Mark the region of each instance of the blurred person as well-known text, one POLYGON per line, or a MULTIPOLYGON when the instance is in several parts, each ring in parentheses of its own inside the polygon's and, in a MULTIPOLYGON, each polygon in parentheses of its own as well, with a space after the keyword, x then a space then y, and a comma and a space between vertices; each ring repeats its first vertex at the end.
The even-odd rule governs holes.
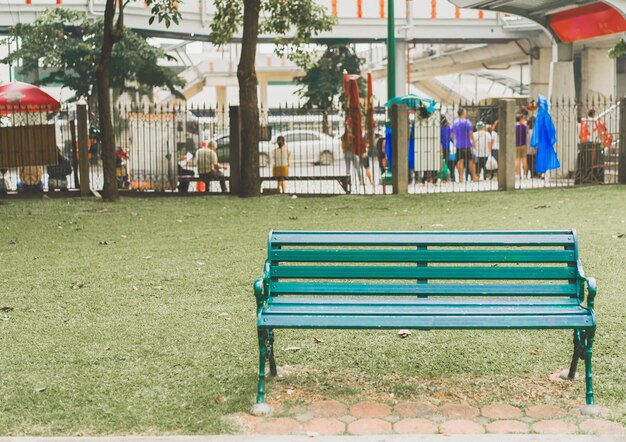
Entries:
POLYGON ((217 147, 217 143, 211 139, 207 146, 203 146, 196 152, 195 161, 198 170, 198 174, 205 184, 205 192, 208 192, 209 188, 209 182, 212 180, 219 180, 222 193, 226 193, 226 187, 225 178, 222 170, 227 168, 227 166, 219 163, 216 151, 217 147))
POLYGON ((440 122, 440 133, 442 158, 446 163, 450 173, 450 179, 453 183, 455 181, 456 155, 456 149, 452 140, 451 128, 448 120, 445 115, 441 115, 440 122))
POLYGON ((457 111, 458 117, 453 124, 451 132, 453 141, 456 148, 457 160, 457 168, 459 175, 459 181, 463 182, 465 178, 465 167, 467 166, 473 180, 477 180, 475 168, 475 160, 472 153, 472 148, 474 144, 473 133, 473 128, 471 122, 466 118, 467 114, 465 109, 461 108, 457 111))
POLYGON ((18 182, 17 186, 18 192, 36 192, 43 191, 43 170, 42 166, 36 165, 31 166, 23 166, 18 169, 18 182))
POLYGON ((529 139, 528 134, 528 128, 523 114, 516 117, 515 134, 516 150, 515 171, 516 175, 522 178, 521 173, 522 167, 525 175, 528 170, 528 164, 527 159, 529 139))
MULTIPOLYGON (((536 160, 536 153, 537 149, 529 144, 528 148, 527 157, 527 163, 530 175, 530 178, 536 178, 541 176, 535 172, 536 160)), ((528 132, 528 140, 532 139, 532 135, 535 118, 536 117, 532 116, 527 120, 528 132)))
MULTIPOLYGON (((487 131, 491 134, 492 142, 491 156, 495 159, 496 163, 498 162, 499 158, 499 135, 497 131, 497 127, 500 121, 496 120, 493 125, 487 125, 487 131)), ((497 177, 497 169, 489 169, 490 179, 497 177)))
POLYGON ((280 136, 276 139, 277 147, 272 150, 271 159, 273 166, 273 171, 272 173, 274 177, 279 177, 277 180, 277 189, 282 193, 287 193, 286 186, 286 181, 283 177, 289 177, 289 168, 291 161, 291 152, 285 142, 284 136, 280 136))
POLYGON ((478 178, 480 178, 481 172, 484 171, 484 176, 486 180, 488 173, 486 167, 487 160, 491 153, 493 141, 490 132, 486 130, 486 127, 483 121, 479 121, 476 125, 477 130, 474 135, 475 143, 474 153, 476 157, 476 174, 478 178))
POLYGON ((72 168, 70 160, 62 154, 62 150, 58 148, 57 164, 53 165, 47 166, 48 182, 48 187, 50 191, 58 189, 64 191, 68 191, 68 177, 72 172, 72 168))

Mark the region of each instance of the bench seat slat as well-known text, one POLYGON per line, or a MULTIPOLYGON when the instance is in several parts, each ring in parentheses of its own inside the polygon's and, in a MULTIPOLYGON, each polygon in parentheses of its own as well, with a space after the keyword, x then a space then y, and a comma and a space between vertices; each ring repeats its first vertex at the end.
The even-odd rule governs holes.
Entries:
POLYGON ((367 295, 433 295, 502 296, 510 295, 545 296, 577 296, 577 284, 401 284, 379 283, 338 283, 318 282, 314 283, 300 282, 270 282, 270 291, 273 295, 288 294, 294 294, 327 295, 331 294, 344 295, 354 294, 367 295))
POLYGON ((258 327, 263 328, 325 328, 348 329, 492 329, 558 329, 589 328, 595 326, 595 319, 589 315, 502 315, 498 316, 490 315, 399 315, 389 316, 379 315, 361 316, 339 315, 269 315, 265 314, 259 318, 258 327))
POLYGON ((322 305, 337 305, 341 306, 360 305, 367 305, 371 306, 384 305, 400 305, 419 306, 423 305, 434 306, 456 306, 460 305, 495 306, 564 306, 571 307, 580 305, 580 301, 576 298, 527 298, 523 297, 507 298, 473 298, 469 300, 465 298, 442 297, 426 298, 395 298, 391 300, 386 297, 308 297, 286 296, 279 296, 268 298, 268 306, 279 305, 307 305, 311 306, 322 305))
POLYGON ((589 315, 588 310, 580 306, 562 305, 535 305, 529 306, 511 305, 507 306, 499 305, 464 305, 460 304, 448 305, 430 305, 426 304, 416 305, 369 305, 365 304, 343 305, 299 305, 277 304, 267 306, 262 313, 266 315, 317 315, 364 316, 374 315, 379 316, 389 315, 434 316, 463 315, 515 316, 522 315, 589 315))
POLYGON ((430 267, 388 266, 274 266, 271 270, 271 278, 324 279, 338 279, 342 278, 359 279, 444 279, 495 280, 499 279, 514 280, 549 280, 572 279, 576 278, 576 267, 570 267, 430 267))
POLYGON ((304 245, 314 246, 323 245, 400 245, 477 246, 481 245, 488 246, 563 246, 572 245, 576 242, 572 231, 520 232, 386 232, 273 232, 270 236, 271 246, 304 245))
POLYGON ((352 250, 344 249, 326 250, 304 249, 276 249, 271 251, 270 257, 271 261, 288 262, 416 262, 460 263, 566 263, 575 261, 575 253, 570 250, 371 250, 352 250))

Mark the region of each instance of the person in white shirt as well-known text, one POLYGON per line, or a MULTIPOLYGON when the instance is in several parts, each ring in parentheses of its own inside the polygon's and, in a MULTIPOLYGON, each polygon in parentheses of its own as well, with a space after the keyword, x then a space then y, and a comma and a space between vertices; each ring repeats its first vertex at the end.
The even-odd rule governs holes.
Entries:
POLYGON ((490 133, 486 129, 485 122, 479 121, 476 125, 477 131, 474 135, 474 139, 476 140, 474 148, 475 150, 474 154, 476 158, 476 171, 477 179, 479 179, 482 171, 484 170, 484 177, 487 178, 486 163, 492 149, 492 138, 490 133))
MULTIPOLYGON (((487 126, 487 130, 491 135, 492 140, 492 144, 491 155, 497 163, 499 158, 499 135, 497 131, 497 127, 499 122, 497 119, 492 126, 490 125, 487 126)), ((497 168, 492 168, 494 169, 489 169, 490 179, 497 177, 497 168)))
POLYGON ((284 178, 289 176, 289 167, 291 160, 291 152, 285 142, 285 138, 283 136, 279 136, 276 141, 278 146, 272 151, 273 177, 277 177, 277 188, 280 192, 285 193, 287 192, 286 187, 286 182, 284 178))
POLYGON ((222 193, 226 193, 226 188, 225 177, 221 170, 227 168, 227 166, 219 163, 216 151, 217 147, 217 143, 214 141, 210 141, 207 146, 201 147, 196 153, 195 158, 195 162, 197 166, 199 176, 205 183, 205 192, 207 192, 209 188, 209 181, 214 180, 219 180, 222 193))

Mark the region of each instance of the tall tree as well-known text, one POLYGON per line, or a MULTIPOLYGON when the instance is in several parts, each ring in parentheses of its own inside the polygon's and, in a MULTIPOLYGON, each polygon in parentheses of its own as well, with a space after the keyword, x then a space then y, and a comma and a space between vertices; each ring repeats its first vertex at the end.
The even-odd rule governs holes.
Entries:
MULTIPOLYGON (((305 107, 322 109, 323 115, 323 131, 329 133, 328 112, 333 106, 338 95, 341 102, 345 100, 342 94, 343 84, 343 75, 344 71, 351 74, 361 75, 361 60, 356 53, 354 47, 343 42, 328 43, 324 53, 314 64, 307 69, 305 75, 297 78, 296 82, 303 86, 299 91, 300 96, 305 100, 305 107)), ((364 95, 365 91, 365 80, 361 78, 358 80, 360 92, 364 95)))
POLYGON ((218 45, 226 45, 242 27, 242 47, 237 73, 239 88, 240 111, 242 132, 241 137, 242 154, 241 181, 241 196, 258 196, 260 192, 259 163, 259 116, 255 59, 259 34, 275 36, 276 50, 278 54, 284 54, 301 65, 306 65, 308 58, 307 46, 313 36, 332 29, 333 19, 327 16, 325 9, 312 0, 214 0, 216 13, 211 24, 211 42, 218 45), (258 20, 263 12, 263 21, 258 20))
MULTIPOLYGON (((112 120, 111 91, 111 71, 113 47, 124 38, 124 8, 132 0, 106 0, 103 23, 102 41, 100 47, 100 56, 96 63, 96 76, 98 95, 99 118, 101 137, 104 180, 103 191, 104 200, 112 201, 118 200, 119 196, 115 171, 116 169, 114 139, 112 120)), ((167 28, 173 22, 177 24, 181 16, 178 10, 178 0, 144 0, 146 6, 151 7, 151 16, 149 20, 151 25, 156 18, 160 22, 164 22, 167 28)))
MULTIPOLYGON (((96 96, 95 66, 99 56, 99 44, 102 39, 103 23, 101 19, 95 20, 89 19, 85 13, 68 9, 50 9, 39 17, 31 24, 18 23, 11 28, 9 43, 17 39, 21 40, 19 48, 0 61, 4 63, 13 63, 20 60, 24 74, 35 74, 42 68, 50 72, 37 79, 34 83, 41 86, 57 84, 72 90, 75 94, 71 101, 86 99, 92 106, 96 96)), ((143 96, 148 96, 154 88, 167 88, 175 95, 179 94, 177 88, 184 86, 184 81, 169 68, 158 64, 159 60, 172 58, 161 49, 149 44, 144 37, 128 29, 124 29, 125 38, 112 49, 110 86, 119 93, 137 93, 143 96)))

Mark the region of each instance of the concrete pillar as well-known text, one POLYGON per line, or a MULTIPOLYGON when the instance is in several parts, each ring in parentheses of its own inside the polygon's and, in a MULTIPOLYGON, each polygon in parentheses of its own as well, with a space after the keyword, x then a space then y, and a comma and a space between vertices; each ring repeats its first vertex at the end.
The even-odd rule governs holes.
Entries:
POLYGON ((499 127, 498 131, 500 146, 498 162, 498 190, 515 190, 515 160, 516 156, 515 137, 515 99, 503 99, 499 101, 499 127))
POLYGON ((549 99, 567 100, 575 101, 575 85, 574 76, 573 53, 573 43, 554 43, 553 48, 552 62, 550 69, 549 92, 549 99))
POLYGON ((543 95, 547 97, 549 93, 550 74, 552 58, 552 48, 545 48, 537 47, 532 50, 530 64, 530 80, 529 91, 531 99, 537 99, 539 94, 543 95))
POLYGON ((89 148, 88 143, 88 131, 87 108, 86 104, 79 104, 77 107, 77 134, 79 154, 80 193, 81 196, 85 197, 91 195, 90 186, 89 166, 88 153, 89 148))
POLYGON ((404 95, 408 93, 407 82, 407 74, 408 64, 407 55, 408 43, 404 40, 397 39, 395 45, 396 43, 396 67, 395 71, 396 91, 396 96, 400 96, 404 95))
POLYGON ((578 147, 577 139, 576 99, 573 58, 573 43, 555 43, 553 47, 553 60, 551 65, 550 76, 549 97, 552 104, 563 103, 559 112, 558 118, 554 118, 557 136, 557 142, 555 149, 561 163, 561 168, 550 173, 560 177, 568 177, 575 171, 576 163, 576 155, 578 147))
POLYGON ((408 194, 408 110, 406 105, 401 105, 393 104, 391 110, 392 144, 392 194, 408 194))
POLYGON ((259 77, 258 79, 260 91, 259 95, 260 99, 260 103, 259 104, 261 108, 261 109, 266 110, 268 109, 268 82, 267 78, 263 77, 259 77))
POLYGON ((599 98, 601 100, 608 99, 615 96, 616 88, 616 65, 615 60, 609 58, 607 49, 584 48, 581 54, 581 95, 580 100, 584 102, 599 98))
POLYGON ((216 104, 217 108, 221 110, 225 108, 227 105, 227 86, 217 86, 215 87, 216 91, 216 104))

